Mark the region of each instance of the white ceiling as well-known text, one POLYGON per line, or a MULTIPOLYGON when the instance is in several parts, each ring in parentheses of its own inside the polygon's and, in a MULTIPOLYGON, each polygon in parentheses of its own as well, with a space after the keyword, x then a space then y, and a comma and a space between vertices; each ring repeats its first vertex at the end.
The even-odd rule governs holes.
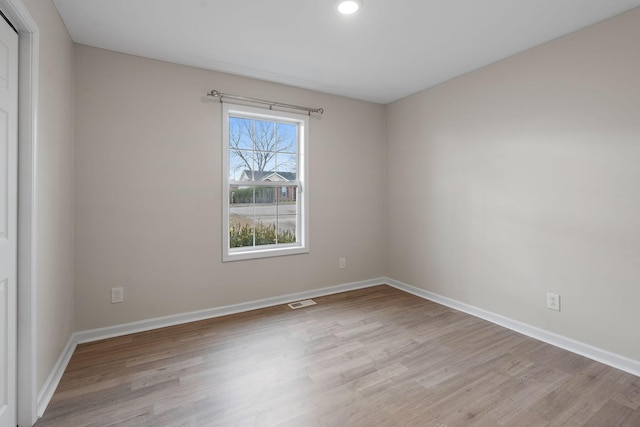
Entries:
POLYGON ((640 0, 366 0, 360 12, 351 16, 339 16, 335 8, 335 0, 54 0, 74 42, 126 53, 276 82, 379 103, 388 103, 638 6, 640 0))

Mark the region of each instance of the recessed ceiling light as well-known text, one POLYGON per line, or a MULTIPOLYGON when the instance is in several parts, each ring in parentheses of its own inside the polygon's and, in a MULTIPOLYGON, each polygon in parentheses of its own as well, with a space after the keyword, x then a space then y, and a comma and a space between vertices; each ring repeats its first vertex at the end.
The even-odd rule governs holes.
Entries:
POLYGON ((358 11, 362 6, 362 0, 339 0, 337 5, 338 11, 342 14, 349 15, 354 13, 358 11))

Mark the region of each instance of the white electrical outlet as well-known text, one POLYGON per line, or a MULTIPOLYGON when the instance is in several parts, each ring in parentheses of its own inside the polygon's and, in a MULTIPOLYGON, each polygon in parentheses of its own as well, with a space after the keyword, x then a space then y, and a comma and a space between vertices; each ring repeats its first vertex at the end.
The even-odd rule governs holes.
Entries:
POLYGON ((339 268, 341 269, 345 269, 346 267, 346 258, 339 258, 339 268))
POLYGON ((117 303, 122 303, 124 299, 124 291, 123 287, 113 287, 115 288, 111 288, 111 302, 112 304, 117 303))
POLYGON ((547 294, 547 308, 552 310, 559 311, 560 311, 560 296, 561 295, 549 292, 547 294))

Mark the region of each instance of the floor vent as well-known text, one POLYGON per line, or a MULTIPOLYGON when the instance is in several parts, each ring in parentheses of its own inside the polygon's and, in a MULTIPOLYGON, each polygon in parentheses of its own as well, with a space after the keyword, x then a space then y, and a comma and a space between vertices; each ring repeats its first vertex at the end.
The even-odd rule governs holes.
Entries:
POLYGON ((296 309, 308 306, 314 305, 317 303, 316 302, 310 299, 305 300, 291 303, 287 305, 292 309, 296 309))

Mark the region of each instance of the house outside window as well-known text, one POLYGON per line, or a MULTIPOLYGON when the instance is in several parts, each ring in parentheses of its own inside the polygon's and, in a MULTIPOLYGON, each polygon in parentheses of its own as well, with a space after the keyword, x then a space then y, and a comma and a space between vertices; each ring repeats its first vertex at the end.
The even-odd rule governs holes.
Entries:
POLYGON ((223 261, 228 261, 304 253, 308 252, 308 203, 307 178, 308 116, 285 112, 279 112, 232 104, 223 104, 223 261))

